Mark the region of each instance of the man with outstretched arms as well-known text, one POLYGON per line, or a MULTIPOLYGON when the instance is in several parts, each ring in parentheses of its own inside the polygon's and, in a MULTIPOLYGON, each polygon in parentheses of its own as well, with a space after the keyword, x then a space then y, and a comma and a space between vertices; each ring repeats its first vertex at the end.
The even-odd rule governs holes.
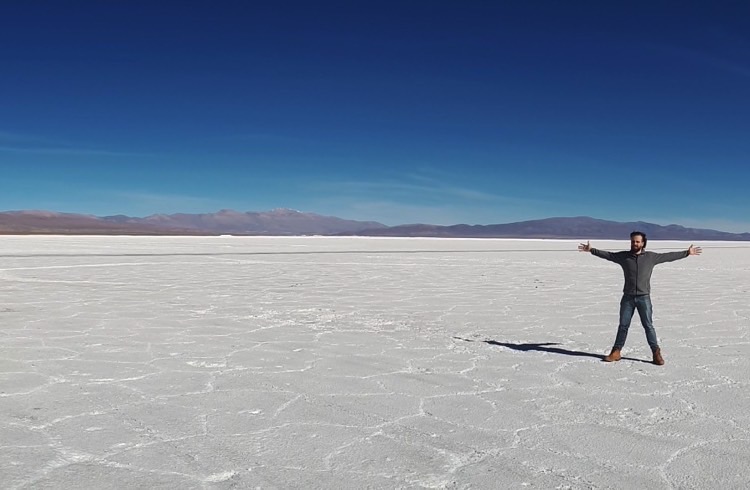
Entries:
POLYGON ((631 247, 629 251, 613 252, 601 250, 591 247, 589 242, 579 245, 578 250, 582 252, 589 252, 593 255, 616 263, 622 267, 624 274, 624 282, 623 295, 620 303, 619 324, 615 341, 610 354, 605 357, 603 361, 610 362, 621 360, 621 351, 625 343, 633 314, 637 310, 646 335, 647 341, 653 353, 653 363, 657 365, 664 365, 664 360, 661 354, 652 320, 652 304, 650 298, 650 280, 654 267, 658 264, 677 260, 702 253, 702 248, 691 245, 687 250, 675 252, 659 253, 644 251, 648 240, 644 232, 635 231, 630 234, 631 247))

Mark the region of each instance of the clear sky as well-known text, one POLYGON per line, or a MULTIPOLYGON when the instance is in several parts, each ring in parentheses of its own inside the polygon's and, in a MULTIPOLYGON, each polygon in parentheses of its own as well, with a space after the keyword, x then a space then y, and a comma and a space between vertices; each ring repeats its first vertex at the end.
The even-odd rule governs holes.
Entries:
POLYGON ((283 208, 385 223, 488 224, 558 216, 588 216, 619 221, 644 221, 750 232, 750 2, 462 1, 279 1, 193 2, 17 1, 0 3, 0 210, 39 209, 100 215, 263 210, 283 208))

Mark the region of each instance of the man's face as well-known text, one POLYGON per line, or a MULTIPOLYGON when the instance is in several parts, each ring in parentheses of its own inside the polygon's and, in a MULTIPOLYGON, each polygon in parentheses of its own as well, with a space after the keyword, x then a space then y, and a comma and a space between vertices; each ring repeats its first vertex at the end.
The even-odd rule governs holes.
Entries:
POLYGON ((644 244, 643 237, 640 235, 636 235, 631 238, 631 251, 637 254, 637 253, 641 253, 643 250, 644 244))

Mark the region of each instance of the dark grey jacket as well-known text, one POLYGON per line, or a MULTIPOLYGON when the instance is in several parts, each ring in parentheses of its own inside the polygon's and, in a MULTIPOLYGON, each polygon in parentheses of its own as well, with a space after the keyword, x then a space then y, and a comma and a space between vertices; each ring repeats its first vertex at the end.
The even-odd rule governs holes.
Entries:
POLYGON ((662 263, 678 260, 689 256, 689 250, 674 252, 662 253, 658 253, 646 251, 640 254, 636 254, 630 251, 612 252, 600 250, 592 248, 590 251, 593 255, 619 264, 623 268, 625 282, 624 283, 623 293, 633 295, 643 295, 650 294, 650 279, 655 265, 662 263))

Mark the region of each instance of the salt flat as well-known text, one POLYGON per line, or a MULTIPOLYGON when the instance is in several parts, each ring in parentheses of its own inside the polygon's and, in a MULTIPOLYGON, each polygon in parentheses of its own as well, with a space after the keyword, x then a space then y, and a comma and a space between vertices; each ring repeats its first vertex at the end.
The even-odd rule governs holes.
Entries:
MULTIPOLYGON (((667 365, 654 366, 636 314, 621 363, 601 363, 614 339, 623 274, 617 265, 577 251, 574 241, 331 238, 149 237, 0 237, 0 480, 3 488, 181 488, 634 488, 747 488, 750 483, 750 243, 701 243, 703 255, 657 266, 652 280, 655 324, 667 365)), ((684 250, 689 243, 649 241, 649 250, 684 250)), ((598 248, 620 250, 629 244, 622 242, 591 241, 598 248)))

